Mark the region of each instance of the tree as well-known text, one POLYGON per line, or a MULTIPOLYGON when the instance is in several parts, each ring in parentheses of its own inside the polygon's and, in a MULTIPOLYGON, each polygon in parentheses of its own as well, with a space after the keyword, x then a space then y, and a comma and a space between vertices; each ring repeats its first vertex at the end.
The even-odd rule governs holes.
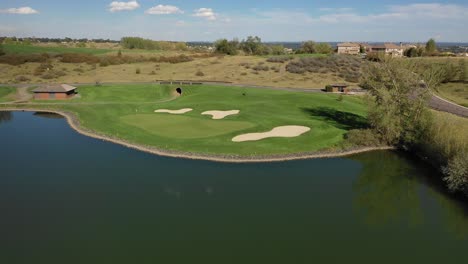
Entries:
POLYGON ((372 128, 387 144, 406 146, 415 144, 422 136, 429 123, 429 119, 430 113, 426 105, 429 97, 429 90, 425 84, 421 82, 422 76, 414 71, 410 65, 403 65, 398 61, 388 59, 381 63, 368 63, 363 72, 361 86, 369 91, 373 98, 369 115, 369 121, 372 128))
POLYGON ((420 56, 418 54, 417 48, 412 47, 404 51, 404 55, 407 57, 416 57, 420 56))
POLYGON ((466 64, 465 59, 460 59, 459 62, 459 81, 464 82, 466 81, 467 75, 466 64))
POLYGON ((330 54, 334 51, 333 50, 330 44, 326 43, 319 43, 315 45, 315 49, 316 53, 325 54, 330 54))
POLYGON ((313 41, 307 41, 302 43, 300 50, 301 53, 311 54, 316 53, 316 43, 313 41))
POLYGON ((239 44, 237 40, 235 39, 231 40, 233 41, 229 41, 226 39, 221 39, 217 41, 216 41, 214 45, 215 47, 215 51, 218 53, 230 55, 237 55, 238 53, 238 46, 239 44))
POLYGON ((283 45, 274 45, 270 46, 270 53, 273 55, 281 55, 285 54, 285 49, 283 45))
POLYGON ((431 38, 431 40, 430 38, 426 44, 425 50, 428 55, 431 55, 437 52, 437 48, 435 40, 431 38))
POLYGON ((256 36, 248 36, 247 39, 242 41, 241 45, 241 49, 246 53, 250 55, 263 55, 265 48, 264 48, 260 37, 256 36))

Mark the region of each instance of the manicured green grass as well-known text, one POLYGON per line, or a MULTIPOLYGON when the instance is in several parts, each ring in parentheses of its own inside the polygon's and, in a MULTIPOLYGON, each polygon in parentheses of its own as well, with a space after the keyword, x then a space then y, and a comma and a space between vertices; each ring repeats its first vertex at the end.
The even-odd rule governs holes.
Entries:
POLYGON ((438 90, 439 95, 444 98, 451 101, 463 106, 468 107, 468 83, 458 82, 456 82, 451 83, 441 84, 438 90))
POLYGON ((0 89, 0 102, 12 101, 14 94, 16 90, 15 88, 9 87, 5 87, 1 86, 0 89))
POLYGON ((159 113, 157 114, 143 114, 129 115, 121 117, 122 122, 142 129, 149 133, 163 137, 179 139, 189 139, 213 137, 250 128, 256 125, 252 123, 243 121, 229 121, 225 120, 221 121, 215 120, 206 120, 199 118, 167 114, 168 113, 159 113))
POLYGON ((22 54, 47 53, 80 53, 93 54, 95 55, 108 53, 113 50, 108 49, 104 49, 82 48, 58 47, 46 47, 31 45, 9 44, 3 44, 4 51, 8 54, 14 54, 12 53, 22 54))
POLYGON ((311 152, 338 146, 343 140, 344 134, 350 129, 365 126, 366 107, 360 97, 344 96, 344 100, 338 101, 338 96, 333 94, 296 92, 276 90, 217 86, 183 86, 183 96, 174 98, 173 93, 177 86, 163 85, 117 85, 97 87, 93 86, 79 87, 80 99, 75 99, 65 104, 48 104, 43 107, 59 109, 75 112, 83 126, 101 133, 143 145, 178 151, 208 154, 237 155, 244 156, 271 154, 288 154, 302 152, 311 152), (273 138, 256 141, 237 143, 232 142, 233 137, 245 133, 269 131, 276 126, 297 125, 310 127, 311 131, 294 138, 273 138), (222 120, 212 120, 210 116, 200 115, 207 110, 241 110, 238 115, 229 116, 222 120), (181 115, 154 113, 156 109, 181 109, 192 108, 191 112, 181 115))

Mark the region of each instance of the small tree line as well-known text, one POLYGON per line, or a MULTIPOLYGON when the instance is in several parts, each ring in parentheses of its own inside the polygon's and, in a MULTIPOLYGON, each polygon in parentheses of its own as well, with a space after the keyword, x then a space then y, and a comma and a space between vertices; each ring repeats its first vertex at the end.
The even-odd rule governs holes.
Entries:
MULTIPOLYGON (((283 55, 288 54, 293 52, 282 45, 275 45, 267 44, 263 43, 260 37, 256 36, 249 36, 241 41, 236 38, 229 40, 225 39, 221 39, 215 42, 214 46, 217 53, 229 55, 237 55, 241 52, 247 55, 283 55)), ((313 53, 329 54, 333 52, 333 49, 330 44, 326 43, 317 43, 313 41, 307 41, 302 43, 301 48, 294 52, 298 54, 313 53)))

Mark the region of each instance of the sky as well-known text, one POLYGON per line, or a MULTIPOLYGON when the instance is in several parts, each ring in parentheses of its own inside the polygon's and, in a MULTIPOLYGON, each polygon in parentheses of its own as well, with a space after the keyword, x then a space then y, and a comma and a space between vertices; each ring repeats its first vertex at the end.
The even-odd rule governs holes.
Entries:
POLYGON ((189 41, 211 41, 223 38, 231 39, 236 37, 242 39, 250 35, 258 35, 264 41, 337 41, 424 42, 431 38, 441 42, 468 42, 468 0, 438 1, 434 2, 413 0, 399 1, 380 0, 334 1, 292 0, 270 0, 266 1, 244 0, 227 1, 213 0, 167 0, 163 1, 151 0, 82 0, 78 1, 70 0, 1 0, 0 5, 0 36, 35 37, 107 38, 117 40, 125 36, 136 36, 158 40, 189 41))

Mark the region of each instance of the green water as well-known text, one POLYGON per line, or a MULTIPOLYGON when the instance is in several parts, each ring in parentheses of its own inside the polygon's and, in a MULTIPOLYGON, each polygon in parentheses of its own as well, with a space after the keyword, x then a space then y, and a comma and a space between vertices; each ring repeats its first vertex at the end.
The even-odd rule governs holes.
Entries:
POLYGON ((437 181, 434 170, 399 153, 384 151, 368 153, 347 158, 324 159, 271 163, 245 164, 229 164, 158 157, 80 135, 69 128, 64 119, 21 112, 0 115, 0 263, 257 263, 468 263, 468 202, 447 194, 437 181))

